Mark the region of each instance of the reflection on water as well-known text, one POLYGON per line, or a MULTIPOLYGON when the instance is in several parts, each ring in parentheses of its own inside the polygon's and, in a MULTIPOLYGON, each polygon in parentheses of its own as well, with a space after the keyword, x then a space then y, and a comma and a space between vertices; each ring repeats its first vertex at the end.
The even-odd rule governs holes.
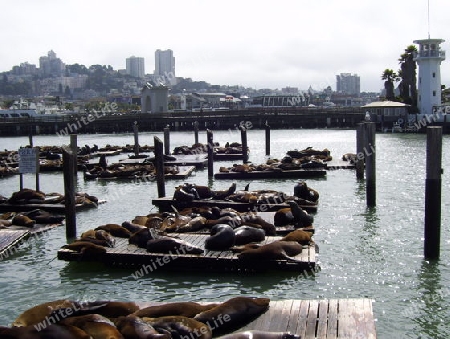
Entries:
MULTIPOLYGON (((319 262, 321 270, 308 276, 300 274, 273 272, 262 274, 218 274, 157 271, 138 279, 133 276, 135 270, 107 267, 99 264, 71 263, 55 260, 56 250, 66 243, 64 227, 55 228, 33 242, 22 244, 13 256, 0 262, 0 286, 2 293, 0 308, 0 325, 10 324, 22 311, 39 303, 61 298, 148 301, 189 300, 223 300, 237 295, 268 296, 273 299, 298 299, 367 297, 375 300, 374 309, 378 338, 449 338, 450 332, 448 327, 450 303, 448 284, 450 280, 448 239, 450 214, 448 192, 450 180, 445 171, 443 178, 442 238, 441 259, 438 263, 423 262, 423 215, 424 203, 425 139, 424 135, 377 134, 377 207, 367 209, 364 182, 357 180, 353 170, 336 170, 328 172, 326 178, 306 180, 309 185, 321 194, 318 211, 315 215, 315 240, 320 248, 319 262)), ((150 201, 157 196, 156 182, 133 183, 110 181, 85 181, 79 172, 78 189, 108 201, 97 209, 77 213, 77 234, 104 223, 119 223, 156 210, 150 201)), ((311 130, 287 131, 275 130, 271 132, 271 158, 281 158, 287 150, 305 148, 309 146, 319 149, 328 148, 334 158, 355 150, 355 131, 311 130)), ((206 169, 197 171, 194 177, 166 182, 166 195, 172 195, 174 187, 186 182, 207 185, 216 190, 230 187, 231 181, 208 178, 206 169)), ((250 189, 273 189, 292 194, 297 179, 282 180, 237 181, 237 189, 242 189, 250 182, 250 189)), ((79 135, 79 144, 122 145, 134 142, 131 134, 117 135, 79 135)), ((251 161, 257 164, 265 161, 264 131, 250 130, 247 135, 251 161)), ((63 180, 59 173, 41 173, 41 189, 45 192, 63 192, 63 180)), ((171 147, 194 144, 194 133, 171 133, 171 147)), ((18 189, 18 177, 1 178, 1 195, 8 196, 18 189)), ((1 148, 12 149, 28 144, 28 138, 1 138, 1 148)), ((34 145, 67 144, 68 140, 51 136, 36 136, 34 145)), ((222 143, 240 141, 240 133, 215 132, 214 140, 222 143)), ((141 133, 139 139, 141 144, 153 144, 154 133, 141 133)), ((443 168, 450 168, 450 154, 443 152, 443 168)), ((34 177, 25 176, 26 185, 34 188, 34 177)), ((232 166, 232 161, 215 163, 215 171, 220 166, 232 166)), ((443 149, 449 149, 450 139, 445 136, 443 149)), ((200 141, 206 142, 206 135, 200 134, 200 141)), ((114 161, 127 156, 122 155, 108 160, 114 161)))

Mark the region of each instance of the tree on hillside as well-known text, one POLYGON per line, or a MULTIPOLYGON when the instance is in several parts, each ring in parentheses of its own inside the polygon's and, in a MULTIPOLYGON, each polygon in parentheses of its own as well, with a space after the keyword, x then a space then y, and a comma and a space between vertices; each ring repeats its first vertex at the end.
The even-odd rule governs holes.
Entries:
POLYGON ((416 61, 414 61, 414 56, 418 49, 413 45, 409 45, 400 56, 398 60, 400 63, 400 69, 398 72, 398 76, 402 79, 399 85, 400 93, 400 97, 404 103, 409 104, 413 106, 417 106, 417 82, 416 67, 417 69, 416 61))
POLYGON ((391 69, 385 69, 381 77, 382 80, 385 80, 384 85, 385 90, 386 94, 385 95, 387 100, 393 101, 395 100, 394 85, 394 81, 398 81, 398 75, 391 69))

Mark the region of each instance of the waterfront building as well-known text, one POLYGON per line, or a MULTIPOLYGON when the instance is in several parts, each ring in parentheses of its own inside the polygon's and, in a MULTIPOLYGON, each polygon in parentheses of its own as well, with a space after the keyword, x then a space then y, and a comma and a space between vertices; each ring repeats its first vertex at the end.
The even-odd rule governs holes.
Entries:
POLYGON ((162 113, 168 111, 168 87, 163 85, 148 82, 143 88, 141 94, 141 113, 162 113))
POLYGON ((438 112, 439 114, 441 107, 441 84, 440 65, 443 60, 445 60, 445 51, 441 50, 440 45, 446 40, 440 39, 429 39, 415 40, 414 43, 419 45, 418 51, 414 58, 419 67, 418 86, 418 106, 420 115, 428 115, 438 112))
POLYGON ((359 96, 360 94, 360 78, 357 74, 345 73, 341 73, 338 75, 336 75, 336 92, 340 93, 353 95, 355 96, 359 96))
POLYGON ((126 73, 134 77, 141 78, 145 77, 145 69, 144 58, 142 57, 138 57, 132 56, 126 59, 126 73))
POLYGON ((175 79, 175 58, 171 49, 165 50, 161 50, 159 49, 155 51, 155 66, 154 77, 162 78, 166 81, 162 81, 160 82, 173 84, 172 83, 175 79))

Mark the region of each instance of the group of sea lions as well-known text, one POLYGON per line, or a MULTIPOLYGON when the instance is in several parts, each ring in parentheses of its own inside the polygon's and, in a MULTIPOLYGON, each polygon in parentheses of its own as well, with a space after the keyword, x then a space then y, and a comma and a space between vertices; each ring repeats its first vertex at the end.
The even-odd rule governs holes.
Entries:
POLYGON ((13 322, 12 327, 6 327, 0 326, 0 337, 7 339, 117 339, 210 339, 214 336, 225 339, 301 339, 297 336, 286 332, 249 331, 239 332, 238 330, 255 319, 268 310, 270 302, 269 298, 235 297, 219 303, 202 304, 195 302, 176 302, 156 304, 141 308, 136 303, 130 302, 104 301, 84 302, 65 300, 57 300, 41 304, 26 310, 13 322))
POLYGON ((150 177, 154 177, 156 169, 153 163, 137 164, 128 164, 116 163, 105 167, 98 165, 89 170, 84 166, 84 179, 109 178, 129 178, 150 177))
POLYGON ((65 216, 52 214, 52 213, 39 209, 34 210, 25 212, 7 212, 0 215, 0 228, 6 228, 12 226, 19 226, 23 227, 32 228, 37 224, 60 224, 65 218, 65 216))
MULTIPOLYGON (((182 145, 184 146, 175 147, 172 153, 174 155, 182 155, 199 154, 208 152, 208 145, 201 143, 197 143, 190 146, 182 145)), ((216 141, 213 146, 213 152, 219 154, 242 154, 242 144, 235 142, 229 143, 228 141, 223 147, 216 141)))

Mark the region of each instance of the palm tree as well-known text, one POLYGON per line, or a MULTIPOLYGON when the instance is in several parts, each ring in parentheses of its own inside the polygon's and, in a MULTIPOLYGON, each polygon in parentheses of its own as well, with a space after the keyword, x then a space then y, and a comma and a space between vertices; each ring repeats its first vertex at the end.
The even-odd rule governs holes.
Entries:
POLYGON ((414 60, 414 56, 417 52, 417 48, 413 45, 409 45, 400 56, 398 60, 400 63, 400 69, 398 75, 402 78, 399 86, 400 90, 400 96, 405 104, 409 104, 413 106, 417 106, 417 88, 416 63, 414 60))
POLYGON ((382 80, 385 80, 384 84, 385 92, 386 92, 385 96, 387 100, 395 101, 394 86, 394 81, 398 81, 398 75, 391 69, 385 69, 381 77, 382 80))

